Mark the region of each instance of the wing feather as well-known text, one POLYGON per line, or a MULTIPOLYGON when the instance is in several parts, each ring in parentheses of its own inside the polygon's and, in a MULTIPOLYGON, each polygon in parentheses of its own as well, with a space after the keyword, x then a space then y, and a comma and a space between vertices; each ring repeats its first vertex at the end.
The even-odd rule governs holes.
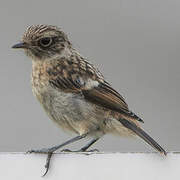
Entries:
MULTIPOLYGON (((128 106, 124 99, 117 91, 113 89, 109 83, 105 81, 103 77, 97 69, 86 61, 82 62, 87 64, 86 65, 87 69, 83 69, 83 71, 80 67, 78 70, 76 65, 76 69, 73 69, 73 63, 71 63, 71 67, 65 68, 64 64, 63 66, 63 70, 59 71, 56 76, 52 76, 49 81, 52 86, 56 87, 56 88, 67 92, 78 93, 82 93, 87 101, 90 101, 94 103, 102 106, 109 109, 117 112, 122 113, 139 121, 143 122, 143 120, 139 118, 139 117, 129 110, 128 106), (89 73, 89 72, 93 72, 94 73, 89 73), (93 84, 88 84, 88 83, 92 83, 93 84)), ((57 68, 55 69, 61 69, 61 67, 57 68)), ((62 63, 62 60, 60 65, 59 63, 60 67, 62 63)))

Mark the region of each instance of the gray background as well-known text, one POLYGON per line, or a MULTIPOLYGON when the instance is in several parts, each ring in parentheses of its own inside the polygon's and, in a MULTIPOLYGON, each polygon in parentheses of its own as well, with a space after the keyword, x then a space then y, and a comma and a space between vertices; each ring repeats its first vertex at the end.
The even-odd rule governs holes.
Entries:
MULTIPOLYGON (((144 119, 145 123, 142 127, 149 132, 167 151, 175 151, 180 150, 180 144, 179 142, 180 134, 179 130, 180 126, 179 113, 180 115, 180 74, 179 70, 180 66, 180 4, 179 0, 122 0, 116 1, 92 0, 88 1, 82 0, 65 0, 41 1, 33 0, 29 1, 19 0, 14 1, 10 0, 0 1, 0 46, 1 50, 0 57, 0 129, 0 151, 25 151, 32 148, 48 147, 62 142, 73 136, 66 134, 54 124, 48 118, 32 94, 30 82, 31 62, 22 52, 11 49, 12 45, 19 41, 24 31, 29 25, 42 23, 56 25, 60 26, 66 32, 76 48, 93 63, 98 66, 112 86, 124 96, 130 108, 144 119)), ((108 135, 101 140, 94 147, 98 148, 103 151, 152 151, 152 149, 141 140, 122 138, 108 135)), ((77 142, 74 148, 80 148, 77 142)))

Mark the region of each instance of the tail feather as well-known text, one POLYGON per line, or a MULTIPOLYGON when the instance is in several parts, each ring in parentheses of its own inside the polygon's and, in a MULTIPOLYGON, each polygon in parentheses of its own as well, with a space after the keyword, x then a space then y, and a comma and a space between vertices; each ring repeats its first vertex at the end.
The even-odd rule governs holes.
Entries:
POLYGON ((154 148, 161 153, 163 153, 165 155, 167 154, 165 150, 152 138, 144 131, 140 128, 137 126, 136 125, 136 124, 125 119, 119 119, 119 120, 122 124, 123 125, 127 128, 131 130, 137 135, 140 137, 150 145, 154 148))

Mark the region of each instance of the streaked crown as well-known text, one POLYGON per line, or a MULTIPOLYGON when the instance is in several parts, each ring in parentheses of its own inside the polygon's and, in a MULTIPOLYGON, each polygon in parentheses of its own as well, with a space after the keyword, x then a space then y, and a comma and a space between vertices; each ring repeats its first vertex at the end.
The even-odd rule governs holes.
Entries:
POLYGON ((71 44, 66 34, 59 28, 55 26, 49 25, 32 25, 26 30, 22 38, 22 42, 21 43, 14 46, 12 47, 17 48, 23 48, 28 56, 30 56, 34 59, 45 59, 50 58, 61 53, 65 48, 70 48, 71 46, 71 44))

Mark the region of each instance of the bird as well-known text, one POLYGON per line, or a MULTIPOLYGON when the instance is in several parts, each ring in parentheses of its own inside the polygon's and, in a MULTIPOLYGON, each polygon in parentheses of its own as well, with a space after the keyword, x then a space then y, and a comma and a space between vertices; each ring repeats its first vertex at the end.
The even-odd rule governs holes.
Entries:
POLYGON ((141 125, 144 121, 130 110, 125 100, 106 80, 100 71, 86 58, 82 56, 72 44, 67 35, 62 29, 53 25, 39 24, 37 25, 31 25, 24 33, 20 42, 11 47, 17 49, 23 49, 26 55, 32 59, 32 72, 31 76, 32 88, 33 93, 43 107, 50 119, 54 121, 60 128, 75 133, 75 137, 59 145, 50 148, 38 150, 30 150, 29 153, 46 153, 48 154, 45 167, 46 169, 45 176, 49 169, 51 157, 53 153, 60 148, 84 138, 91 137, 92 139, 89 143, 82 147, 79 151, 85 151, 105 134, 110 134, 133 137, 134 136, 138 136, 162 154, 166 156, 166 151, 151 137, 141 128, 141 125))

